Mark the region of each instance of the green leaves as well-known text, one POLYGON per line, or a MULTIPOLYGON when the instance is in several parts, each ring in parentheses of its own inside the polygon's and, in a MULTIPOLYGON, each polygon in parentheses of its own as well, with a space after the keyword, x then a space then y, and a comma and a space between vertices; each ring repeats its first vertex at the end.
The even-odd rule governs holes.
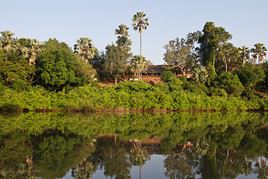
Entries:
POLYGON ((75 86, 80 85, 88 81, 88 79, 94 77, 94 71, 89 64, 84 63, 74 55, 69 47, 64 43, 60 43, 54 39, 50 39, 46 44, 43 52, 41 53, 39 61, 37 65, 37 83, 42 85, 48 89, 58 91, 62 89, 66 86, 75 86), (81 67, 85 65, 86 67, 81 67))
POLYGON ((148 18, 146 18, 146 14, 143 12, 137 12, 133 17, 132 22, 133 20, 133 25, 132 23, 134 30, 136 30, 140 33, 141 33, 145 30, 146 30, 149 25, 148 18))

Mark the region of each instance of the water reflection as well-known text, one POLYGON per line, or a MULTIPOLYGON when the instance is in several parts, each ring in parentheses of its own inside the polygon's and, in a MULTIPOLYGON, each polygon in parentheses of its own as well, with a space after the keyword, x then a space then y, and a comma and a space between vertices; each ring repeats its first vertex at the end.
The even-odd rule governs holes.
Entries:
POLYGON ((251 178, 268 178, 268 121, 266 115, 256 114, 220 114, 216 113, 204 114, 175 114, 139 114, 135 115, 111 116, 91 115, 93 116, 46 114, 24 114, 20 116, 6 117, 0 115, 0 178, 75 178, 79 179, 90 178, 168 178, 172 179, 183 178, 233 178, 247 176, 251 178))

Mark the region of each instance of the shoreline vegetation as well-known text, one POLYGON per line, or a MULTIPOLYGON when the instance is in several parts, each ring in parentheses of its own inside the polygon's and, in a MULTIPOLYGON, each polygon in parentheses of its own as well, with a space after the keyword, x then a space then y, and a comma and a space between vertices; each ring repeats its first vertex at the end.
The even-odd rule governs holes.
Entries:
POLYGON ((123 23, 115 29, 116 41, 106 46, 105 51, 99 51, 94 45, 91 39, 87 37, 80 37, 72 50, 67 44, 56 39, 50 39, 43 43, 35 39, 23 38, 15 38, 13 33, 7 30, 0 33, 0 113, 36 111, 34 112, 113 112, 117 113, 124 112, 180 112, 251 111, 267 112, 268 108, 268 64, 266 58, 267 49, 264 44, 256 43, 253 48, 245 47, 236 47, 230 41, 233 36, 222 27, 218 27, 212 22, 207 22, 202 31, 198 31, 187 34, 185 38, 177 38, 168 42, 164 47, 165 51, 163 55, 164 65, 153 65, 146 57, 142 56, 142 35, 149 25, 149 21, 145 13, 139 12, 133 16, 133 28, 140 34, 140 55, 133 55, 131 51, 132 42, 129 35, 129 27, 123 23), (149 76, 158 75, 155 81, 144 82, 143 77, 149 76))
POLYGON ((41 112, 82 112, 86 113, 95 112, 113 112, 117 113, 138 112, 213 112, 219 111, 223 112, 228 111, 252 111, 267 112, 267 102, 266 100, 255 95, 253 99, 248 99, 240 97, 224 96, 209 96, 200 90, 196 92, 190 92, 181 86, 180 89, 170 91, 169 86, 164 83, 153 85, 140 81, 130 82, 132 81, 125 81, 109 87, 101 87, 97 84, 93 84, 75 88, 68 91, 54 92, 48 91, 42 88, 32 88, 28 90, 19 91, 3 87, 1 89, 0 112, 26 112, 30 111, 41 112))

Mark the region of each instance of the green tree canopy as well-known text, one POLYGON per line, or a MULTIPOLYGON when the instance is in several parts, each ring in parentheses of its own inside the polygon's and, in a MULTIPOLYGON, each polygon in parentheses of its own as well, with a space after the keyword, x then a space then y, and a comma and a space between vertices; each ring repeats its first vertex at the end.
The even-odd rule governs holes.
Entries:
POLYGON ((255 61, 255 64, 263 63, 265 59, 265 57, 267 53, 267 48, 263 45, 265 44, 259 43, 258 43, 253 46, 255 47, 251 49, 252 54, 253 53, 252 55, 255 61))
POLYGON ((200 48, 201 63, 202 65, 207 66, 207 68, 209 72, 209 77, 213 79, 214 78, 216 74, 215 69, 215 65, 216 61, 217 51, 220 46, 221 45, 227 42, 232 37, 230 33, 226 31, 223 27, 218 27, 212 22, 207 22, 204 27, 203 30, 203 35, 199 38, 200 48))
POLYGON ((87 63, 91 62, 91 61, 96 54, 97 50, 93 45, 91 39, 90 39, 86 37, 83 37, 77 40, 77 44, 74 45, 74 50, 75 54, 76 54, 87 63))
POLYGON ((265 78, 265 74, 261 66, 257 66, 252 64, 247 64, 241 68, 237 73, 238 77, 245 87, 249 87, 251 88, 255 87, 256 84, 261 81, 265 78))
POLYGON ((131 48, 131 43, 132 43, 129 37, 128 30, 129 29, 126 25, 122 24, 115 30, 115 34, 117 35, 117 39, 116 44, 108 45, 106 48, 106 53, 104 57, 104 67, 105 71, 109 73, 112 77, 116 83, 119 77, 120 78, 125 73, 127 66, 128 59, 130 58, 131 54, 130 52, 131 48))
POLYGON ((164 61, 169 65, 173 65, 179 68, 183 74, 185 74, 187 69, 192 67, 195 66, 196 60, 196 56, 194 52, 195 49, 194 46, 197 41, 200 34, 199 32, 193 32, 195 33, 190 33, 188 34, 186 39, 182 38, 181 39, 177 38, 174 40, 170 40, 164 47, 166 51, 164 54, 164 61))
POLYGON ((145 59, 145 57, 135 56, 130 60, 130 70, 134 75, 135 78, 136 76, 139 80, 141 77, 143 72, 147 72, 146 71, 151 63, 150 61, 145 59))
POLYGON ((48 89, 57 91, 60 90, 66 86, 74 86, 81 85, 88 81, 89 79, 94 77, 95 72, 90 65, 82 62, 79 58, 75 56, 70 48, 64 43, 59 42, 55 39, 51 39, 46 42, 43 52, 40 55, 39 60, 37 66, 37 83, 43 86, 48 89))
POLYGON ((137 12, 133 17, 132 22, 133 22, 132 26, 133 25, 134 30, 139 32, 140 36, 140 56, 142 56, 142 33, 145 29, 146 30, 149 25, 148 18, 146 18, 146 14, 143 12, 137 12))
POLYGON ((2 32, 1 31, 0 42, 0 67, 1 65, 0 72, 0 81, 7 86, 12 87, 16 89, 25 89, 31 84, 34 77, 35 70, 35 66, 30 66, 29 67, 27 58, 23 55, 22 50, 24 48, 26 48, 26 43, 20 45, 19 41, 15 38, 13 37, 14 33, 8 31, 2 32))

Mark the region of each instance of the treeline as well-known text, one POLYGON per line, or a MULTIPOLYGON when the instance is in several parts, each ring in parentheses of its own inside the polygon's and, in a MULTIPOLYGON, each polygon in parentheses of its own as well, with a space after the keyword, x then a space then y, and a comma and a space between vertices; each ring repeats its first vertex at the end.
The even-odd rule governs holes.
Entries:
MULTIPOLYGON (((265 60, 267 50, 263 44, 255 44, 255 48, 236 47, 229 42, 231 34, 222 27, 217 27, 213 22, 207 22, 202 30, 188 34, 186 38, 171 40, 165 47, 164 61, 168 64, 166 71, 161 76, 163 83, 159 84, 149 84, 141 82, 125 81, 113 86, 104 87, 97 82, 111 80, 115 82, 131 75, 139 80, 151 63, 142 56, 142 50, 139 55, 131 55, 131 40, 128 33, 129 29, 126 25, 120 25, 115 31, 117 38, 115 43, 107 45, 105 52, 100 52, 89 38, 85 37, 78 39, 72 50, 66 43, 51 39, 43 43, 33 39, 15 38, 13 33, 7 31, 1 32, 0 41, 0 91, 2 111, 10 108, 31 110, 40 109, 63 109, 67 110, 76 109, 88 111, 95 110, 182 110, 236 110, 263 109, 267 108, 267 100, 258 94, 267 90, 268 72, 268 65, 265 60), (189 81, 184 78, 177 78, 171 70, 184 74, 190 73, 192 77, 189 81)), ((133 16, 133 26, 140 34, 140 39, 149 24, 145 14, 140 12, 133 16)))
MULTIPOLYGON (((19 90, 23 90, 30 86, 41 86, 51 91, 60 91, 66 88, 70 88, 87 84, 91 81, 98 79, 102 81, 113 80, 116 82, 126 74, 133 74, 136 76, 140 76, 142 72, 146 69, 149 63, 140 53, 140 56, 133 56, 131 52, 131 45, 132 43, 128 31, 129 29, 126 25, 122 24, 115 31, 117 38, 116 43, 108 44, 104 52, 99 52, 96 48, 90 38, 84 37, 78 39, 72 50, 66 43, 57 41, 56 39, 50 39, 43 43, 40 42, 35 39, 21 38, 15 38, 14 33, 7 31, 1 32, 0 39, 0 63, 1 67, 0 72, 0 80, 2 84, 11 88, 19 90)), ((133 16, 133 26, 140 34, 140 39, 142 33, 148 26, 148 20, 143 12, 139 12, 133 16)))

